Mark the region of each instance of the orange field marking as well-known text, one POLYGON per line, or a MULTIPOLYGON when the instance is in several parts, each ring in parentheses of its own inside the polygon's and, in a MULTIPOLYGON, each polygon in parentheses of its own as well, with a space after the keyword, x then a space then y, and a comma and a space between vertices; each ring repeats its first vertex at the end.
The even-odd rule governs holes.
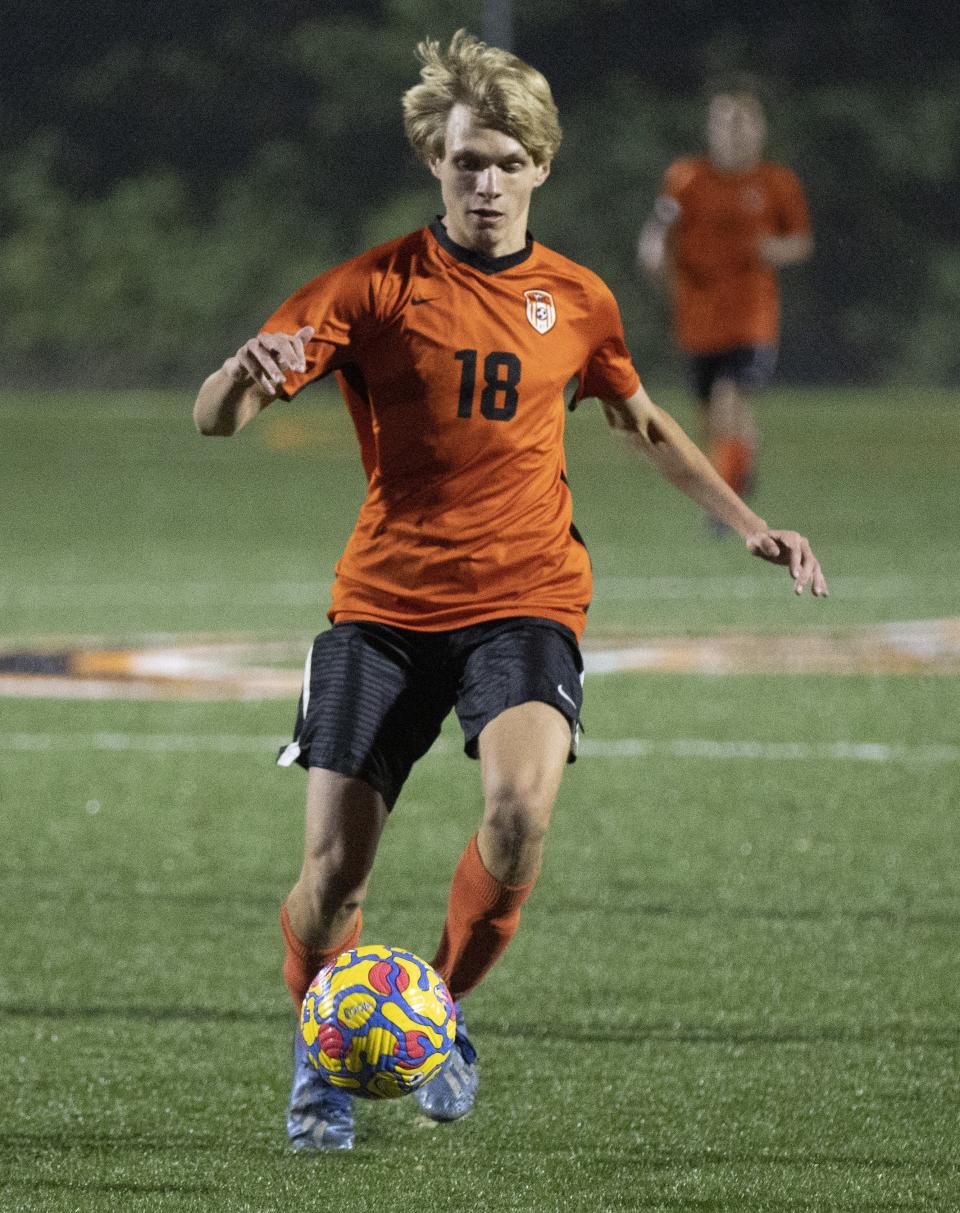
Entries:
MULTIPOLYGON (((0 697, 176 699, 267 699, 297 695, 309 638, 276 642, 182 638, 167 644, 128 646, 89 645, 38 650, 0 650, 0 697)), ((621 672, 661 672, 703 674, 919 674, 948 676, 960 674, 960 618, 877 625, 841 634, 789 636, 720 635, 712 637, 639 639, 613 644, 592 639, 584 647, 585 665, 591 675, 621 672)))
POLYGON ((708 674, 920 674, 953 675, 960 673, 960 618, 877 625, 841 634, 813 634, 793 636, 725 635, 703 638, 674 638, 642 641, 600 651, 586 649, 586 668, 594 673, 629 671, 654 671, 708 674))

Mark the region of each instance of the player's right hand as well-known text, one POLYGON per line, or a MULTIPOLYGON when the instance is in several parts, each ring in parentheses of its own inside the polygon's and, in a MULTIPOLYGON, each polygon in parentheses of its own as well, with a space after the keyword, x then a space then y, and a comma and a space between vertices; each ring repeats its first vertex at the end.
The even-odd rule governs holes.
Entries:
POLYGON ((253 383, 271 398, 276 396, 287 371, 302 372, 306 370, 306 346, 316 330, 308 324, 292 335, 280 332, 259 334, 242 345, 235 355, 225 361, 223 370, 235 383, 253 383))

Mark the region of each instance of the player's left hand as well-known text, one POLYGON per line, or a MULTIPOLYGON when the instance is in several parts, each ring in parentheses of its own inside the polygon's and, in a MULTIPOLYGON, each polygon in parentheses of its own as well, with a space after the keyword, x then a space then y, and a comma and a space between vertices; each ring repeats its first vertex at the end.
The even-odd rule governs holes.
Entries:
POLYGON ((801 596, 808 584, 814 597, 827 597, 829 592, 825 577, 807 539, 795 531, 781 530, 767 530, 746 536, 746 544, 749 551, 760 558, 772 563, 788 567, 794 586, 794 592, 801 596))

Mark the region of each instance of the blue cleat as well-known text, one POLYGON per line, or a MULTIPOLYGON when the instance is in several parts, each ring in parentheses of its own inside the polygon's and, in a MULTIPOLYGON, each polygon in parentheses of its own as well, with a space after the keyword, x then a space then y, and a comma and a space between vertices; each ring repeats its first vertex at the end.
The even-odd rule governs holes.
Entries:
POLYGON ((474 1105, 479 1079, 476 1051, 469 1040, 463 1015, 459 1004, 455 1004, 457 1017, 455 1041, 449 1057, 440 1070, 429 1082, 415 1091, 415 1096, 423 1112, 431 1119, 441 1122, 456 1120, 466 1115, 474 1105))
POLYGON ((294 1076, 286 1118, 287 1133, 293 1150, 301 1151, 343 1150, 352 1149, 354 1142, 353 1100, 351 1095, 328 1084, 309 1061, 304 1040, 298 1026, 295 1031, 294 1050, 294 1076))

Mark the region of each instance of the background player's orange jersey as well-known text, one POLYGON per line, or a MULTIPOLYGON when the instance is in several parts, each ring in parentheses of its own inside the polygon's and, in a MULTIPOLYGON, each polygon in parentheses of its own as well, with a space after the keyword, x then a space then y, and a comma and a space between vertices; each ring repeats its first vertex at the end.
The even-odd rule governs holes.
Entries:
POLYGON ((424 630, 453 629, 493 618, 532 615, 559 621, 580 635, 591 594, 590 559, 575 533, 563 451, 564 387, 576 377, 579 396, 627 399, 640 385, 624 343, 618 308, 606 285, 592 272, 532 241, 516 255, 492 259, 455 245, 439 222, 365 253, 309 282, 280 307, 263 330, 294 332, 309 323, 316 331, 307 348, 307 371, 287 376, 285 394, 289 398, 311 381, 334 370, 357 432, 369 490, 336 571, 330 620, 365 620, 424 630))
POLYGON ((666 173, 661 193, 675 200, 681 211, 671 231, 676 339, 683 350, 695 354, 708 354, 740 346, 775 345, 779 338, 780 305, 776 272, 760 259, 758 248, 763 236, 806 234, 811 230, 808 210, 800 182, 789 169, 765 160, 743 172, 723 171, 705 156, 676 160, 666 173))

